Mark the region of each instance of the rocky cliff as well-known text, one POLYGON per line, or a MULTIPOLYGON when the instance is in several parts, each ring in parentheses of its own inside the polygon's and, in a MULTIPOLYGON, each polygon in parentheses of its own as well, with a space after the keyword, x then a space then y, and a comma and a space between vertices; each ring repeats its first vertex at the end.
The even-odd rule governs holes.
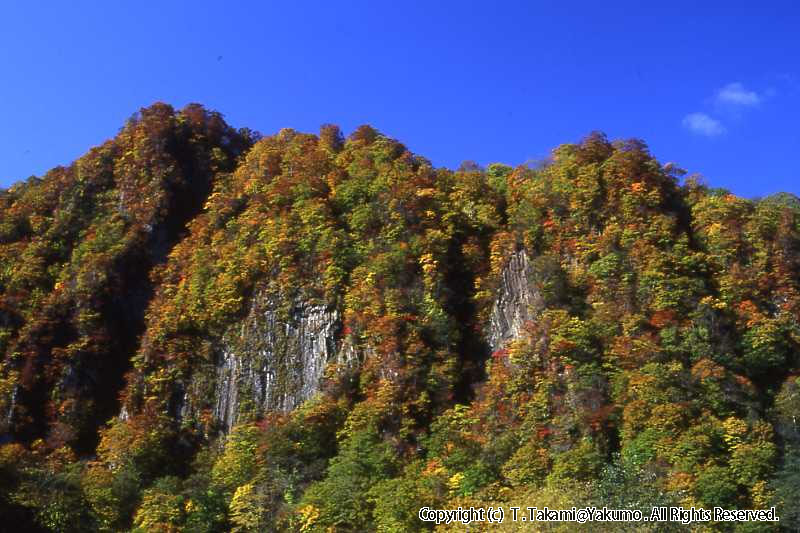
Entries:
POLYGON ((330 305, 311 304, 301 298, 273 297, 261 293, 254 296, 245 320, 227 333, 219 349, 216 375, 214 381, 213 416, 228 431, 244 411, 253 419, 271 410, 286 411, 293 409, 318 391, 324 369, 329 362, 339 362, 338 335, 342 327, 338 311, 330 305))
POLYGON ((500 283, 492 302, 490 319, 486 329, 486 340, 492 351, 500 350, 506 342, 520 336, 526 323, 530 322, 544 306, 544 300, 534 284, 534 270, 527 252, 523 249, 514 252, 500 274, 500 283))

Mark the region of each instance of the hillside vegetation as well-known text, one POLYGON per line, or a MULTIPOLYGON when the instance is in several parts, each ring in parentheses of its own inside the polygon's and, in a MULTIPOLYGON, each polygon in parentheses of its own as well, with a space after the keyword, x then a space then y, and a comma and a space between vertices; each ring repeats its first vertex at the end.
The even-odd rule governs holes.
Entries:
MULTIPOLYGON (((394 140, 364 125, 345 138, 336 126, 324 125, 317 136, 286 129, 270 137, 229 127, 220 115, 193 104, 179 112, 157 103, 132 117, 116 136, 71 164, 0 191, 0 509, 4 527, 19 531, 417 531, 431 528, 416 517, 420 508, 511 506, 650 508, 673 505, 757 509, 777 506, 782 529, 800 529, 800 201, 789 193, 752 201, 710 187, 671 164, 661 165, 640 140, 608 141, 601 133, 556 148, 549 159, 535 166, 464 164, 456 171, 435 167, 394 140)), ((707 524, 712 530, 771 531, 776 524, 707 524)), ((647 530, 643 524, 602 524, 607 530, 647 530)))

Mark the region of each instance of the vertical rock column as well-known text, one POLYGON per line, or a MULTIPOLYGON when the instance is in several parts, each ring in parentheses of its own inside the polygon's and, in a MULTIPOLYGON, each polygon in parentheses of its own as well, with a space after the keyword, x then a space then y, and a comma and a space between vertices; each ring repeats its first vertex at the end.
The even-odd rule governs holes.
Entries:
POLYGON ((526 322, 531 321, 544 306, 544 302, 542 296, 533 284, 534 270, 525 249, 514 252, 502 272, 499 288, 493 305, 489 323, 486 333, 488 343, 492 351, 499 350, 510 340, 520 335, 526 322))
POLYGON ((253 299, 250 311, 244 321, 228 333, 219 351, 220 356, 217 368, 213 409, 214 418, 228 431, 246 413, 258 416, 267 411, 290 411, 318 392, 325 366, 337 356, 337 334, 340 328, 339 312, 330 306, 313 304, 295 298, 288 312, 280 310, 278 298, 257 294, 253 299))

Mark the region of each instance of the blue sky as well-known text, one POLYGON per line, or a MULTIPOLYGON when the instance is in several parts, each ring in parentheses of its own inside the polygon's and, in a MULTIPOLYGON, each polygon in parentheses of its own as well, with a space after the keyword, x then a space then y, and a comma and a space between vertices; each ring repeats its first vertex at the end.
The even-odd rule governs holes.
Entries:
POLYGON ((69 162, 113 135, 134 111, 159 99, 178 107, 195 101, 222 112, 230 124, 271 134, 286 126, 317 133, 319 124, 332 121, 348 132, 367 122, 440 166, 456 167, 462 161, 520 163, 545 157, 557 144, 576 141, 594 129, 614 138, 638 137, 646 141, 658 159, 704 175, 708 183, 751 198, 784 190, 800 194, 800 6, 797 2, 443 2, 356 2, 341 0, 337 2, 95 2, 3 2, 0 13, 0 186, 69 162))

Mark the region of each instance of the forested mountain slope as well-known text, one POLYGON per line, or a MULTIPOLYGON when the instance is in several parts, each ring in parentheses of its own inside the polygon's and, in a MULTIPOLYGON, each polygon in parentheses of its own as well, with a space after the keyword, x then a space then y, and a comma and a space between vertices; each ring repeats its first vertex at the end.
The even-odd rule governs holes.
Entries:
MULTIPOLYGON (((657 505, 778 508, 782 528, 800 527, 800 201, 790 194, 749 201, 706 186, 672 165, 659 165, 640 140, 609 142, 600 133, 558 148, 539 166, 440 169, 366 125, 344 139, 336 126, 325 125, 317 136, 286 129, 268 138, 227 126, 220 116, 193 104, 179 112, 157 103, 134 116, 118 135, 70 165, 0 192, 0 512, 19 528, 61 531, 413 531, 429 528, 417 516, 418 509, 506 505, 566 508, 583 505, 649 509, 657 505)), ((753 523, 713 527, 759 531, 753 523)))

